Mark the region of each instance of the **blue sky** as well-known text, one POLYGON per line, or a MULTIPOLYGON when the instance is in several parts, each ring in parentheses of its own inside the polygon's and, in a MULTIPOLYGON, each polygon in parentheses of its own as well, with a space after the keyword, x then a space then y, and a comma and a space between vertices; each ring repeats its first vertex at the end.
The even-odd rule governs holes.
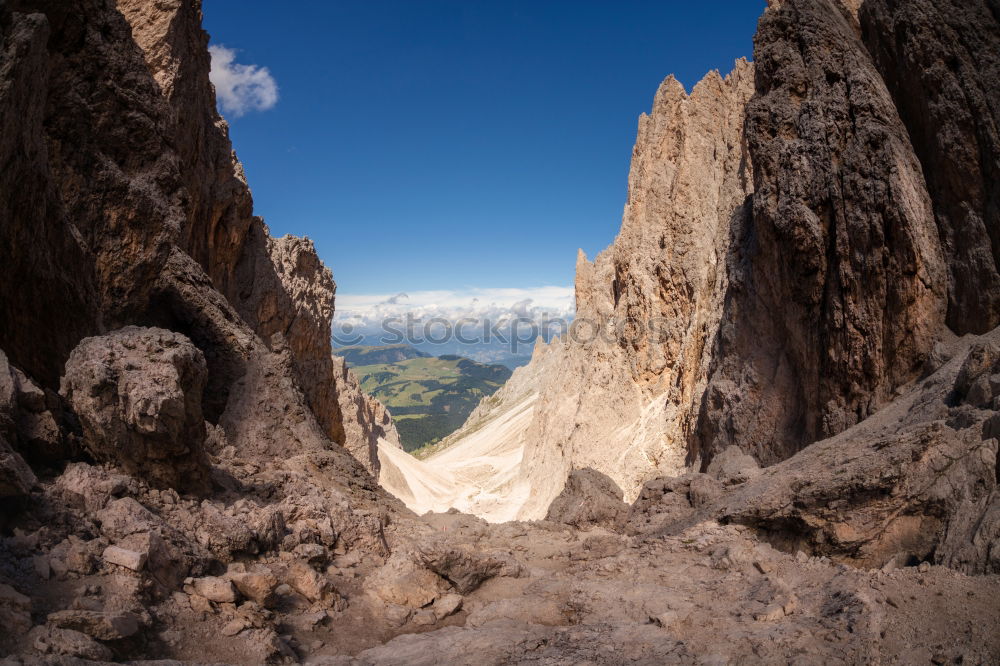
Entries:
POLYGON ((474 289, 522 289, 572 285, 577 247, 592 256, 611 242, 618 229, 626 193, 628 166, 639 114, 649 109, 659 82, 672 72, 688 89, 711 68, 727 73, 736 57, 752 55, 752 35, 765 1, 658 2, 373 0, 282 3, 238 0, 204 0, 204 25, 230 65, 251 65, 268 70, 233 69, 227 87, 249 77, 260 95, 243 109, 223 109, 254 195, 256 209, 277 236, 288 233, 312 237, 344 295, 474 289))

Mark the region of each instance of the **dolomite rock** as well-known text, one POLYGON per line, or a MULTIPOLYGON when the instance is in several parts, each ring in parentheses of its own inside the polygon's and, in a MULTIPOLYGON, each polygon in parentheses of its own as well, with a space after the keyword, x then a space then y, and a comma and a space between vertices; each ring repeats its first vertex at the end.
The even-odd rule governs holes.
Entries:
POLYGON ((192 583, 192 592, 212 602, 219 603, 230 603, 235 602, 237 598, 236 591, 231 582, 225 579, 213 576, 208 576, 194 579, 192 583))
POLYGON ((139 571, 144 567, 148 559, 148 554, 141 552, 130 550, 116 546, 110 546, 104 550, 102 557, 108 563, 126 568, 133 571, 139 571))
POLYGON ((337 443, 344 444, 344 432, 331 351, 331 322, 333 315, 335 286, 331 273, 319 259, 311 241, 290 236, 274 239, 267 234, 266 228, 255 228, 251 230, 253 236, 265 239, 262 247, 256 249, 254 257, 241 260, 253 267, 252 291, 246 298, 237 302, 237 309, 263 339, 273 348, 274 335, 282 335, 290 353, 294 375, 306 398, 308 404, 327 436, 337 443))
POLYGON ((628 507, 622 500, 622 491, 609 477, 591 469, 584 469, 571 472, 562 491, 551 504, 545 517, 546 520, 563 523, 582 528, 598 525, 613 529, 620 528, 627 515, 628 507))
POLYGON ((0 623, 12 633, 25 633, 32 627, 31 612, 31 599, 6 584, 0 584, 0 623))
POLYGON ((313 602, 319 601, 330 594, 332 590, 331 582, 306 562, 300 560, 294 562, 289 566, 286 579, 288 584, 307 599, 313 602))
POLYGON ((48 626, 37 626, 30 631, 28 636, 34 648, 43 655, 53 655, 71 657, 103 662, 110 661, 113 657, 112 651, 89 636, 79 631, 48 626))
POLYGON ((764 13, 755 38, 756 94, 747 109, 746 138, 754 172, 753 208, 749 223, 736 232, 742 240, 730 249, 728 261, 735 266, 718 339, 713 341, 711 380, 705 394, 690 454, 704 462, 734 443, 767 465, 780 461, 811 442, 844 431, 890 400, 898 387, 915 378, 941 332, 946 306, 944 258, 921 168, 895 106, 849 15, 831 0, 812 2, 788 0, 764 13))
POLYGON ((440 578, 426 568, 418 564, 407 553, 396 553, 376 572, 366 580, 366 589, 386 603, 411 608, 420 608, 429 604, 439 597, 440 578))
POLYGON ((169 103, 181 175, 189 199, 178 245, 203 268, 216 287, 267 344, 275 333, 282 333, 291 351, 295 377, 326 435, 340 444, 345 441, 330 350, 331 324, 335 286, 330 271, 322 265, 310 240, 289 236, 273 239, 262 219, 253 215, 253 202, 241 164, 233 151, 226 122, 219 114, 209 77, 208 35, 201 29, 201 3, 177 0, 152 5, 141 0, 117 0, 117 6, 131 26, 135 41, 142 50, 149 70, 169 103))
POLYGON ((167 105, 151 77, 134 75, 145 70, 141 52, 132 40, 128 23, 103 0, 87 0, 76 4, 49 4, 41 11, 29 4, 13 12, 9 4, 1 10, 4 91, 0 98, 0 126, 4 127, 0 159, 6 166, 0 184, 0 217, 6 221, 0 233, 0 343, 12 363, 46 388, 56 389, 68 355, 83 337, 133 322, 149 301, 149 293, 168 256, 184 216, 179 203, 184 195, 168 133, 167 105))
MULTIPOLYGON (((546 521, 492 525, 456 512, 414 516, 380 490, 363 467, 329 437, 337 403, 316 404, 326 387, 310 361, 330 352, 321 330, 331 289, 306 243, 271 241, 261 221, 249 220, 229 147, 210 137, 215 118, 197 1, 120 2, 127 24, 110 1, 18 2, 0 5, 0 160, 0 278, 0 344, 29 380, 50 393, 79 339, 127 324, 161 327, 185 336, 204 354, 207 374, 200 412, 210 424, 213 486, 201 503, 117 470, 73 465, 58 477, 45 473, 6 521, 0 577, 32 595, 21 611, 131 612, 155 622, 109 650, 81 632, 47 625, 13 635, 0 631, 0 651, 28 663, 75 653, 94 660, 262 663, 282 659, 337 663, 668 663, 785 662, 808 655, 821 662, 994 663, 1000 658, 995 563, 996 375, 988 343, 973 357, 951 347, 911 370, 918 383, 893 388, 884 413, 757 474, 720 480, 722 440, 685 459, 711 357, 720 302, 756 250, 746 236, 750 172, 739 124, 750 79, 710 77, 686 98, 668 86, 643 128, 620 250, 580 265, 581 308, 598 312, 614 335, 604 341, 539 346, 537 363, 518 374, 534 388, 513 385, 493 404, 485 403, 462 435, 502 434, 482 447, 487 463, 455 461, 437 503, 462 502, 502 520, 514 515, 495 498, 528 499, 532 488, 512 465, 526 446, 554 446, 542 491, 558 494, 565 474, 580 462, 602 470, 631 495, 648 474, 685 473, 645 484, 632 516, 650 510, 652 521, 630 523, 629 534, 586 535, 546 521), (350 598, 352 612, 321 615, 290 592, 268 610, 252 599, 213 610, 206 598, 177 592, 186 576, 203 577, 224 565, 284 573, 286 557, 325 549, 352 566, 324 573, 350 598), (439 598, 416 612, 365 597, 387 556, 425 573, 414 595, 439 598), (94 562, 108 544, 104 528, 124 536, 111 547, 148 557, 138 571, 94 562), (631 321, 676 308, 663 338, 636 339, 631 321), (467 621, 440 618, 451 602, 447 587, 463 590, 467 621), (901 567, 931 547, 935 563, 984 574, 971 578, 941 566, 901 567), (885 555, 900 567, 890 572, 852 569, 823 559, 877 564, 885 555), (804 551, 799 558, 766 545, 766 539, 804 551), (33 565, 46 558, 55 565, 48 580, 33 565), (532 378, 544 362, 563 369, 541 378, 532 378), (475 483, 474 498, 460 491, 466 472, 475 483), (708 116, 723 118, 724 129, 709 130, 708 116), (536 431, 528 427, 536 414, 548 415, 536 431), (71 583, 61 578, 86 572, 87 579, 71 583), (690 470, 706 462, 713 475, 690 470), (559 435, 546 442, 528 432, 559 435)), ((762 48, 778 37, 804 49, 833 37, 822 20, 790 35, 768 29, 762 48)), ((835 154, 830 169, 852 157, 845 181, 865 176, 867 143, 857 142, 858 155, 835 154)), ((888 170, 876 159, 872 187, 912 171, 906 158, 888 170)), ((876 275, 848 295, 880 300, 881 278, 876 275)), ((817 133, 815 110, 792 127, 817 133)), ((436 480, 429 474, 410 488, 416 498, 436 480)), ((849 28, 872 45, 851 13, 842 14, 849 28)), ((64 438, 77 434, 46 405, 64 438)), ((792 57, 778 68, 791 76, 798 70, 792 57)), ((775 112, 798 108, 797 92, 775 112)), ((872 372, 892 375, 892 357, 872 372)), ((9 404, 0 372, 0 412, 9 404)), ((23 440, 0 427, 16 451, 23 440)), ((787 410, 798 410, 799 398, 789 392, 787 410)), ((787 0, 772 13, 805 5, 787 0)))
POLYGON ((624 492, 626 501, 634 500, 644 480, 658 475, 679 473, 686 465, 686 434, 693 423, 692 412, 700 402, 731 268, 726 261, 733 230, 747 213, 743 204, 752 190, 750 165, 742 138, 745 106, 753 92, 753 65, 741 59, 726 78, 711 72, 688 93, 672 76, 657 91, 651 114, 641 116, 629 178, 629 192, 621 229, 613 245, 589 263, 581 252, 577 262, 575 330, 556 345, 562 358, 544 382, 528 433, 521 473, 533 492, 517 514, 522 519, 542 517, 572 468, 589 467, 609 476, 624 492))
POLYGON ((434 540, 428 538, 419 545, 418 561, 426 568, 449 582, 459 594, 469 594, 494 577, 519 577, 525 572, 520 563, 508 553, 498 551, 476 550, 455 546, 442 539, 434 540))
POLYGON ((402 445, 390 414, 380 402, 363 392, 354 374, 346 365, 343 358, 334 356, 333 361, 338 390, 338 398, 344 419, 345 437, 345 448, 377 479, 381 470, 381 463, 378 452, 379 444, 402 449, 402 445))
POLYGON ((984 333, 1000 325, 1000 189, 1000 106, 995 102, 1000 85, 1000 23, 996 3, 985 0, 906 1, 866 0, 859 11, 861 36, 895 102, 921 164, 933 206, 948 273, 948 325, 955 333, 984 333))
POLYGON ((207 370, 202 353, 184 336, 160 329, 127 327, 106 336, 85 339, 71 354, 62 383, 61 392, 80 420, 84 433, 84 447, 98 460, 115 463, 127 472, 147 479, 155 485, 203 492, 208 483, 208 469, 203 450, 205 431, 201 403, 207 370))
POLYGON ((49 614, 47 620, 50 625, 63 629, 69 629, 79 631, 99 640, 107 641, 112 640, 118 640, 135 635, 139 629, 137 617, 129 613, 111 613, 83 610, 65 610, 49 614))
POLYGON ((273 600, 273 592, 278 583, 274 575, 267 573, 246 572, 227 574, 226 578, 230 580, 242 596, 264 606, 269 605, 273 600))
POLYGON ((707 467, 706 473, 723 483, 729 485, 743 482, 759 474, 760 468, 756 460, 751 456, 735 446, 730 446, 715 456, 707 467))
POLYGON ((19 454, 12 450, 0 434, 0 498, 21 497, 29 494, 37 479, 30 468, 19 454))
POLYGON ((859 424, 831 438, 817 442, 781 463, 756 471, 752 477, 718 490, 700 501, 695 494, 696 481, 711 479, 703 474, 649 481, 629 513, 629 531, 641 534, 678 533, 698 521, 713 519, 750 526, 770 543, 788 552, 801 551, 870 569, 929 560, 976 575, 1000 572, 1000 492, 997 485, 1000 442, 988 428, 997 413, 992 403, 969 402, 964 389, 977 378, 994 372, 1000 328, 981 338, 969 336, 951 343, 950 361, 920 383, 911 386, 888 407, 859 424))
POLYGON ((463 602, 463 597, 458 594, 450 593, 442 596, 435 601, 431 607, 431 611, 433 612, 435 619, 439 621, 457 612, 461 609, 463 602))
POLYGON ((9 364, 6 356, 0 349, 0 436, 6 436, 13 447, 31 462, 38 464, 58 465, 77 451, 63 434, 61 425, 65 419, 62 413, 62 405, 58 395, 49 390, 42 389, 22 372, 9 364))

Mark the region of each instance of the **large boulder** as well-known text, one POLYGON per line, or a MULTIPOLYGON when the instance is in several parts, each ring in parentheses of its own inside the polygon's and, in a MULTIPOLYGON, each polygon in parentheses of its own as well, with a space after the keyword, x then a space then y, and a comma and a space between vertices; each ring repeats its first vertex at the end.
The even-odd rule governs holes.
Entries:
POLYGON ((628 506, 624 503, 622 490, 608 476, 590 468, 572 470, 567 480, 564 489, 551 504, 545 519, 582 528, 598 525, 614 529, 621 526, 628 513, 628 506))
POLYGON ((881 412, 835 437, 815 443, 786 461, 759 471, 754 478, 736 486, 708 509, 708 514, 723 521, 749 525, 779 547, 825 555, 857 566, 874 567, 927 560, 973 574, 1000 572, 1000 488, 998 484, 998 431, 994 430, 998 413, 993 407, 991 379, 996 376, 1000 327, 986 336, 958 340, 952 359, 881 412))
POLYGON ((152 485, 199 492, 208 486, 209 472, 203 449, 206 432, 200 403, 208 372, 203 354, 183 335, 156 328, 127 327, 104 336, 85 338, 71 354, 61 386, 61 392, 77 415, 83 430, 84 448, 97 459, 117 464, 130 474, 141 477, 152 485))

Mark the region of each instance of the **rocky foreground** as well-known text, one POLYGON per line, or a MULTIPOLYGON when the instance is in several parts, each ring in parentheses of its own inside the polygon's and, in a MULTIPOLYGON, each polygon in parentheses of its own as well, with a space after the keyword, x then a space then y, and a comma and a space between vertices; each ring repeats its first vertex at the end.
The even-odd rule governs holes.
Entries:
MULTIPOLYGON (((689 95, 668 79, 640 127, 623 230, 612 249, 578 268, 578 308, 619 335, 588 345, 549 346, 498 401, 532 400, 527 427, 504 432, 503 455, 521 446, 522 460, 476 477, 464 508, 511 518, 504 492, 536 521, 493 523, 453 510, 416 515, 374 480, 400 471, 378 456, 398 442, 389 416, 329 354, 334 282, 307 240, 271 237, 253 204, 209 85, 207 44, 196 0, 13 0, 0 5, 0 651, 9 663, 139 662, 376 664, 593 663, 995 663, 1000 661, 1000 277, 999 11, 994 2, 784 0, 765 11, 756 36, 754 65, 741 61, 727 79, 713 73, 689 95), (656 337, 636 336, 630 327, 654 315, 673 323, 656 337)), ((392 481, 407 502, 424 491, 404 474, 392 481)), ((471 470, 451 457, 452 481, 471 470)), ((452 505, 456 484, 433 500, 452 505)), ((490 404, 472 415, 488 421, 490 404)))

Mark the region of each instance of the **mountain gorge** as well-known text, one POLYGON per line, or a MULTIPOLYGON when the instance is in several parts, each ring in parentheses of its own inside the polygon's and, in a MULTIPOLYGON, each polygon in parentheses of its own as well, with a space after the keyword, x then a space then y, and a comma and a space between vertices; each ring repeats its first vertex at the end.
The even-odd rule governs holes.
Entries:
POLYGON ((481 399, 492 395, 510 376, 511 372, 506 366, 481 364, 466 358, 452 355, 431 356, 407 345, 369 347, 344 347, 335 351, 359 378, 361 390, 390 409, 404 450, 411 452, 436 443, 462 425, 481 399))
POLYGON ((273 238, 259 216, 216 104, 198 0, 16 0, 0 4, 0 564, 0 653, 15 663, 577 664, 666 663, 994 663, 1000 659, 1000 121, 1000 10, 993 0, 774 0, 758 22, 752 63, 741 59, 727 76, 711 72, 689 92, 668 77, 639 123, 621 229, 613 244, 593 260, 577 260, 575 330, 544 345, 422 461, 403 451, 397 422, 330 346, 336 284, 307 238, 273 238))

